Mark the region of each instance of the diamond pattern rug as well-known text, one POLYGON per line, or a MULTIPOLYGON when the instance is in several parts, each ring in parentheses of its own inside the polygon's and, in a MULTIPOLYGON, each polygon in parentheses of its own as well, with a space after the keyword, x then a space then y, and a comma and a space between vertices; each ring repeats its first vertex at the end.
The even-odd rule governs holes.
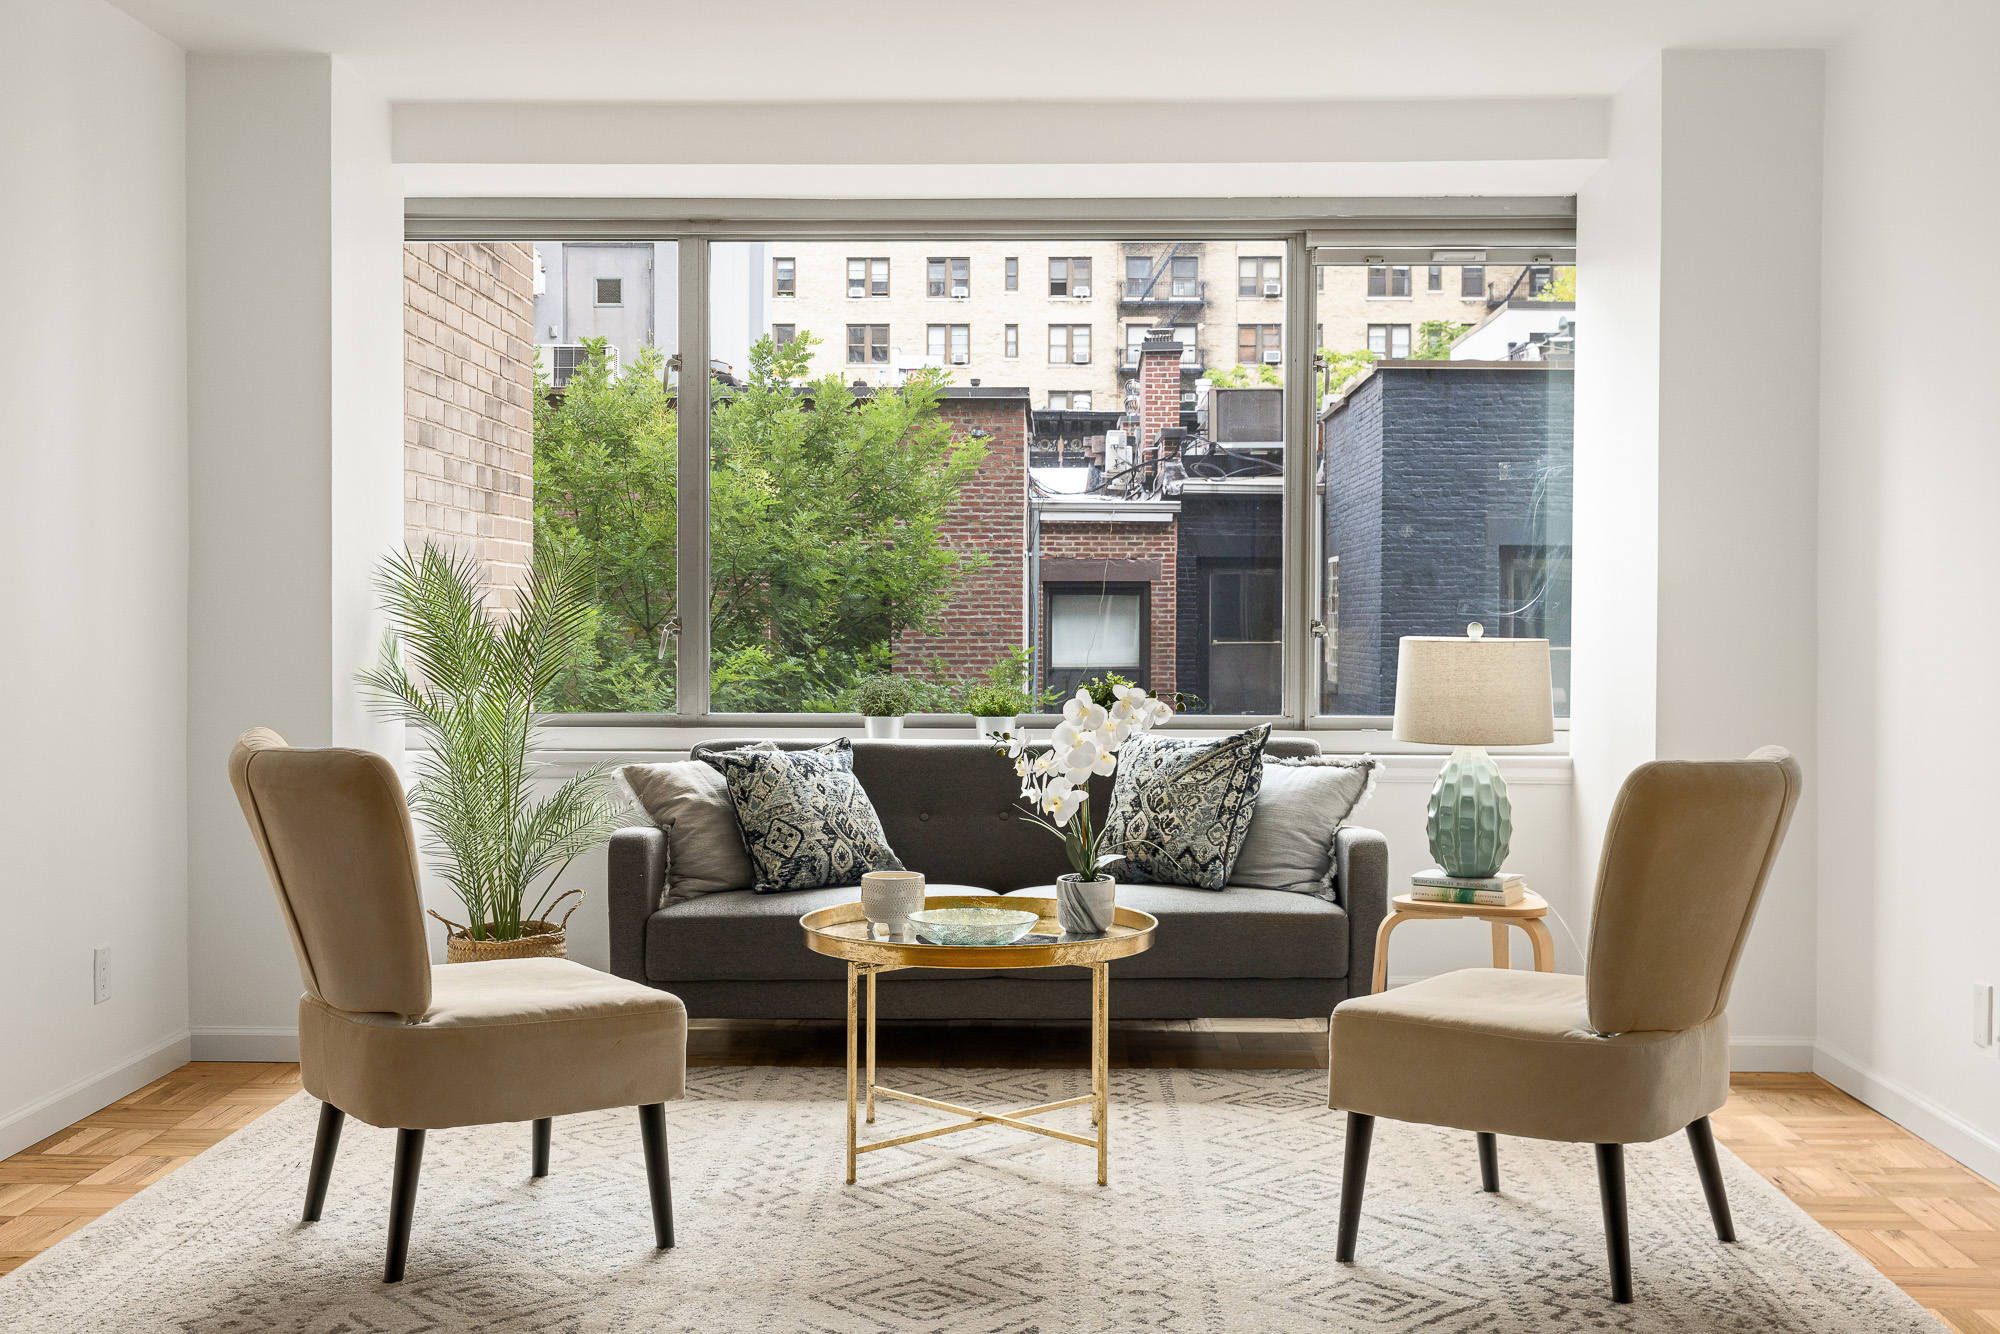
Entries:
MULTIPOLYGON (((1691 1158, 1680 1136, 1627 1151, 1638 1304, 1611 1304, 1590 1148, 1502 1139, 1503 1194, 1481 1194, 1471 1135, 1378 1122, 1358 1265, 1332 1262, 1344 1117, 1325 1108, 1322 1072, 1114 1071, 1111 1185, 1096 1187, 1092 1151, 994 1126, 862 1156, 857 1186, 842 1184, 843 1070, 691 1069, 688 1099, 668 1108, 679 1247, 652 1250, 636 1114, 631 1109, 557 1119, 551 1177, 532 1182, 526 1125, 436 1131, 429 1137, 406 1282, 379 1283, 394 1135, 349 1120, 322 1222, 298 1223, 317 1102, 301 1094, 0 1281, 0 1329, 25 1333, 374 1334, 549 1332, 1060 1334, 1142 1330, 1179 1334, 1262 1334, 1269 1331, 1702 1331, 1937 1334, 1934 1320, 1725 1150, 1722 1154, 1741 1244, 1714 1241, 1691 1158)), ((888 1071, 887 1079, 914 1092, 980 1106, 1021 1106, 1085 1092, 1085 1071, 888 1071)), ((946 1114, 888 1102, 872 1132, 882 1138, 942 1122, 946 1114)), ((1086 1107, 1045 1118, 1087 1134, 1086 1107)))

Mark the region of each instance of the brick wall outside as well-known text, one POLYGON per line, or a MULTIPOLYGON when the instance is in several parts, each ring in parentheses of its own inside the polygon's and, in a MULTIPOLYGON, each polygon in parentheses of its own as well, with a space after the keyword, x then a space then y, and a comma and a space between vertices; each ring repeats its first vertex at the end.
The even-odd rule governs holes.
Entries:
MULTIPOLYGON (((1150 679, 1144 683, 1152 693, 1170 698, 1178 687, 1176 633, 1178 610, 1178 523, 1103 523, 1047 522, 1040 527, 1040 552, 1043 559, 1077 559, 1158 560, 1161 577, 1151 585, 1149 613, 1150 679)), ((1045 645, 1045 606, 1037 606, 1037 642, 1045 645)))
POLYGON ((1171 427, 1179 427, 1181 420, 1181 387, 1180 352, 1177 344, 1164 351, 1147 351, 1142 346, 1139 376, 1140 398, 1139 444, 1141 449, 1150 452, 1158 447, 1161 430, 1171 427))
POLYGON ((956 551, 985 555, 985 567, 963 578, 946 607, 935 634, 900 634, 895 645, 895 670, 906 673, 926 670, 939 660, 953 677, 980 678, 1002 653, 1024 643, 1023 622, 1027 551, 1027 503, 1028 399, 946 398, 939 413, 951 423, 954 440, 968 439, 974 430, 986 430, 986 457, 951 509, 941 532, 946 545, 956 551))
POLYGON ((496 609, 511 610, 533 553, 533 250, 524 243, 418 243, 405 246, 405 539, 413 549, 430 538, 480 559, 488 571, 488 596, 496 609))

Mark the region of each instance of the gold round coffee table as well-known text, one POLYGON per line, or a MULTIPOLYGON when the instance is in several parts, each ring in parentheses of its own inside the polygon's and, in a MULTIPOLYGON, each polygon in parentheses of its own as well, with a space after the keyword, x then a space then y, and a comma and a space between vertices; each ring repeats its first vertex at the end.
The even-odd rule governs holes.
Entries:
POLYGON ((847 1121, 846 1182, 855 1183, 857 1155, 987 1125, 1000 1125, 1097 1149, 1099 1185, 1108 1184, 1108 964, 1149 949, 1158 921, 1148 913, 1117 907, 1112 928, 1101 936, 1065 936, 1059 930, 1054 899, 1020 897, 930 896, 924 909, 1002 907, 1041 915, 1027 939, 1003 946, 962 946, 874 939, 859 901, 807 913, 800 920, 809 949, 847 962, 847 1121), (989 970, 1083 965, 1092 971, 1092 1094, 1000 1113, 965 1107, 876 1084, 876 977, 879 973, 914 967, 989 970), (858 1142, 858 1104, 865 1086, 866 1121, 873 1124, 877 1095, 962 1115, 969 1120, 866 1144, 858 1142), (1087 1137, 1036 1124, 1025 1118, 1090 1103, 1096 1136, 1087 1137), (861 978, 867 978, 866 1083, 858 1072, 858 992, 861 978))

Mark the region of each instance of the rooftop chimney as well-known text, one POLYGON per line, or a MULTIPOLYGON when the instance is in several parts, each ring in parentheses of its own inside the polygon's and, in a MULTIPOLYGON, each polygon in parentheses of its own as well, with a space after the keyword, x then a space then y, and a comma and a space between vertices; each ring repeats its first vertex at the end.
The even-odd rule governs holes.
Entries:
POLYGON ((1164 429, 1179 427, 1181 406, 1180 367, 1182 348, 1170 329, 1150 328, 1139 350, 1139 449, 1142 457, 1157 457, 1164 429))

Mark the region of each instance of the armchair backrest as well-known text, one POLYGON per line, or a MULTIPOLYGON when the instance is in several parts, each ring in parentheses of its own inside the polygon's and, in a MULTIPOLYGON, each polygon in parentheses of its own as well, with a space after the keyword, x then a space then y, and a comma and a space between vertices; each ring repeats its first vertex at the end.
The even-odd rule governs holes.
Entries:
POLYGON ((1769 746, 1737 761, 1656 761, 1638 767, 1626 780, 1610 814, 1600 863, 1587 966, 1588 1017, 1598 1033, 1687 1030, 1722 1013, 1726 1007, 1737 961, 1800 793, 1801 771, 1790 753, 1769 746))
POLYGON ((422 921, 415 840, 402 789, 393 768, 379 755, 351 749, 295 749, 270 729, 248 731, 234 746, 229 765, 231 780, 262 856, 291 936, 306 991, 338 1010, 417 1017, 427 1012, 431 1002, 430 959, 422 921))

